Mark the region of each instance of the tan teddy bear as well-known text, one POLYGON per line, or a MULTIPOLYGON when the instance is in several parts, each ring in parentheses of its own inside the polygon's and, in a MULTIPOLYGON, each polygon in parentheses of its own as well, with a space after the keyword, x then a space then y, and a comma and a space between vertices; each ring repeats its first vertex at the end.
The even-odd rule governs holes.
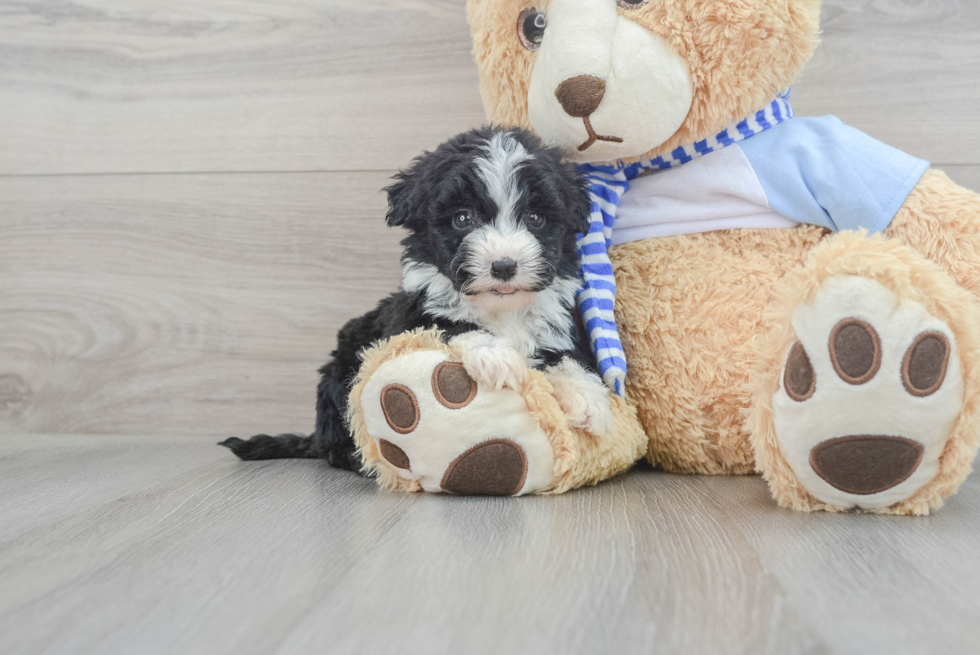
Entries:
POLYGON ((723 474, 763 473, 778 504, 791 508, 923 514, 940 505, 967 476, 980 441, 980 312, 980 196, 955 185, 942 173, 830 118, 795 118, 786 91, 818 44, 819 0, 469 0, 468 13, 487 115, 496 124, 526 127, 582 165, 592 184, 594 228, 580 241, 585 286, 578 300, 616 415, 616 434, 597 437, 568 426, 545 380, 535 371, 511 390, 473 389, 473 400, 460 410, 438 404, 437 366, 467 358, 430 334, 405 335, 368 353, 351 398, 352 424, 365 460, 387 485, 413 490, 502 493, 561 491, 612 476, 644 452, 650 462, 672 472, 723 474), (417 413, 441 417, 415 431, 411 444, 385 418, 384 389, 414 375, 417 413), (379 446, 389 437, 402 440, 405 468, 389 462, 379 446))

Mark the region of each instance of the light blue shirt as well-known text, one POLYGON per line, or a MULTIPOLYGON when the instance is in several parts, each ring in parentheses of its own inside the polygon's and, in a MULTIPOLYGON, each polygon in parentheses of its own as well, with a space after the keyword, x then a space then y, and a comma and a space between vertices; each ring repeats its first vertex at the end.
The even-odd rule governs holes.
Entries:
POLYGON ((843 123, 834 116, 819 118, 795 118, 689 162, 633 179, 620 201, 610 241, 615 244, 649 238, 740 228, 787 228, 803 223, 821 226, 834 231, 865 229, 872 233, 884 231, 930 164, 890 147, 843 123))
POLYGON ((865 229, 874 234, 886 228, 929 166, 927 162, 900 151, 844 124, 833 115, 820 118, 795 118, 733 146, 741 148, 755 172, 772 208, 780 214, 798 222, 822 226, 835 231, 865 229))

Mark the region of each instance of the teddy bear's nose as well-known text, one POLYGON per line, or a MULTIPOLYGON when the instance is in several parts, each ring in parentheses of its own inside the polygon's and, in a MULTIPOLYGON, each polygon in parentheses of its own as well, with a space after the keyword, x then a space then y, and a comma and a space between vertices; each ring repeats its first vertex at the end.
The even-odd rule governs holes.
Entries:
POLYGON ((567 114, 576 118, 583 118, 591 115, 598 107, 604 95, 606 86, 604 80, 598 77, 587 75, 581 75, 564 80, 557 88, 555 94, 559 102, 567 114))

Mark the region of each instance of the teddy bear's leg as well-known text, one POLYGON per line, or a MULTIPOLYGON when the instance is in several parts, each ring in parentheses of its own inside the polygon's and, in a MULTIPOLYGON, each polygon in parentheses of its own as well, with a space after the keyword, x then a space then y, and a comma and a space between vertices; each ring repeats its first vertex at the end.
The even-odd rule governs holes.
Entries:
POLYGON ((885 232, 885 236, 897 239, 939 265, 959 284, 971 292, 975 297, 980 298, 980 194, 956 185, 944 172, 929 169, 911 193, 885 232))
POLYGON ((444 343, 435 330, 402 334, 366 351, 359 376, 351 392, 348 421, 365 466, 385 488, 473 495, 514 495, 560 492, 610 477, 632 465, 641 455, 645 439, 628 404, 614 398, 609 407, 614 428, 600 437, 574 427, 574 421, 565 415, 545 374, 527 368, 521 355, 489 335, 473 334, 444 343))
POLYGON ((980 316, 975 299, 936 265, 895 240, 843 232, 828 239, 812 251, 804 266, 786 276, 777 289, 771 333, 761 341, 757 372, 751 384, 755 399, 748 422, 758 465, 779 504, 801 510, 864 510, 884 513, 925 514, 954 492, 969 473, 980 439, 980 316))

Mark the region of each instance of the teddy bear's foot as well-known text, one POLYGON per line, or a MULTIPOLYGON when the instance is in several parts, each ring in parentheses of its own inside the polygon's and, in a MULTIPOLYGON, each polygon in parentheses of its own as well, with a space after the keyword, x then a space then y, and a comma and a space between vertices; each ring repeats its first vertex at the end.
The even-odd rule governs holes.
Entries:
POLYGON ((783 453, 805 490, 821 501, 840 508, 881 509, 907 499, 933 479, 939 470, 939 460, 963 404, 963 377, 952 329, 916 302, 901 299, 876 281, 856 276, 839 276, 825 280, 812 303, 799 307, 792 318, 797 340, 786 353, 783 382, 773 401, 775 430, 783 453))
POLYGON ((980 318, 975 300, 940 268, 894 240, 857 233, 839 233, 815 248, 804 266, 786 276, 777 289, 769 336, 760 342, 758 367, 753 382, 754 403, 747 422, 758 467, 779 504, 799 510, 857 510, 897 514, 926 514, 954 493, 969 473, 980 442, 980 318))
MULTIPOLYGON (((624 399, 608 395, 608 405, 595 397, 574 417, 567 416, 557 398, 558 391, 543 372, 527 368, 522 359, 506 342, 481 337, 454 339, 446 344, 439 330, 421 330, 397 335, 362 352, 363 362, 349 396, 348 422, 366 471, 376 476, 382 487, 410 492, 423 491, 478 495, 521 495, 535 493, 559 493, 602 481, 628 469, 645 451, 647 439, 636 418, 635 409, 624 399), (602 436, 573 425, 579 422, 603 428, 602 436)), ((583 389, 572 384, 562 395, 564 401, 582 395, 583 389)))
POLYGON ((366 383, 360 396, 366 429, 385 463, 411 486, 418 485, 425 491, 475 495, 522 495, 544 490, 553 480, 554 456, 547 436, 530 414, 520 393, 506 386, 499 388, 474 380, 462 363, 452 361, 447 353, 436 350, 407 354, 382 364, 366 383))

